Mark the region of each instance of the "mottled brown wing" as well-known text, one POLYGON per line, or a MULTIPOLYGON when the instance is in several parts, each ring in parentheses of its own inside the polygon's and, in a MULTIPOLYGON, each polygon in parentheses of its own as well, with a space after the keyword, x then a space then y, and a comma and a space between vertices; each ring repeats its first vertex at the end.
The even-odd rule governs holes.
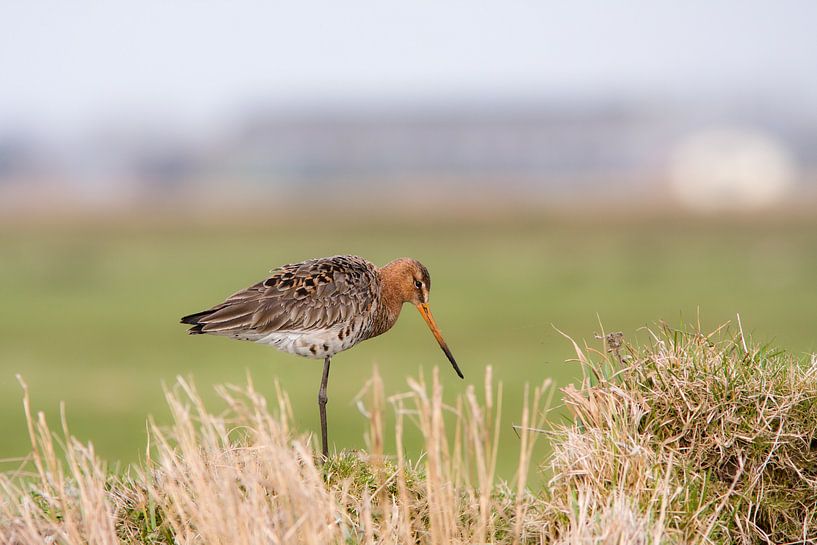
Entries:
POLYGON ((273 271, 267 279, 234 294, 211 309, 182 318, 182 322, 195 326, 188 331, 192 334, 200 333, 225 334, 251 332, 261 334, 279 331, 305 331, 326 329, 336 325, 346 323, 352 317, 366 314, 371 311, 379 295, 379 278, 375 267, 365 259, 355 256, 335 256, 286 265, 273 271))

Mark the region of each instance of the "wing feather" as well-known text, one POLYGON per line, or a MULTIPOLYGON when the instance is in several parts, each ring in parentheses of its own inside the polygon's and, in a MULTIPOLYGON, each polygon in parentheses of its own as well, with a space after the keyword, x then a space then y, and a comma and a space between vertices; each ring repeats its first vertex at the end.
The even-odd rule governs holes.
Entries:
POLYGON ((204 333, 223 334, 248 333, 267 334, 278 331, 305 331, 327 329, 340 324, 345 324, 364 309, 372 309, 380 294, 380 279, 376 267, 365 259, 355 256, 333 256, 284 266, 272 271, 268 278, 230 296, 224 302, 209 309, 183 318, 183 323, 192 323, 191 333, 204 333))

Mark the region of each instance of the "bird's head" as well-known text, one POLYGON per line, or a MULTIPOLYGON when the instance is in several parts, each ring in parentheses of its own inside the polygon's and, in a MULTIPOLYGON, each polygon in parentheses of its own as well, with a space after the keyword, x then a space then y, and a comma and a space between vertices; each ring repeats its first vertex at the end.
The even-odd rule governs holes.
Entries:
POLYGON ((429 294, 431 286, 430 275, 427 268, 417 260, 410 258, 401 258, 391 262, 382 268, 386 282, 384 288, 395 291, 401 303, 411 303, 417 308, 426 323, 459 377, 464 378, 434 319, 429 306, 429 294))

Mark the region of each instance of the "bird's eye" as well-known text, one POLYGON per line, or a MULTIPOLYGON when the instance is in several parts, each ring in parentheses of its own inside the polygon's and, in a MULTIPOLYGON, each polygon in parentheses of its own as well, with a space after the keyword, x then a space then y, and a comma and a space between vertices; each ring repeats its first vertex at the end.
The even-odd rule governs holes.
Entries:
POLYGON ((422 282, 418 280, 415 280, 414 284, 417 289, 420 289, 422 286, 422 282))

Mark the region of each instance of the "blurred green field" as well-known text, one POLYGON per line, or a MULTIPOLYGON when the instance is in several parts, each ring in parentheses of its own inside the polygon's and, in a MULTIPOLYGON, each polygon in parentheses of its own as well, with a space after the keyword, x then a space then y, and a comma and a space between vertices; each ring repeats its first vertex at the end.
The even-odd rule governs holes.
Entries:
POLYGON ((28 443, 15 373, 21 373, 31 388, 34 405, 56 423, 60 401, 65 401, 72 432, 93 442, 103 457, 125 463, 144 457, 145 419, 151 413, 161 422, 166 417, 161 383, 172 383, 176 375, 192 375, 201 391, 211 393, 213 383, 242 383, 249 370, 258 389, 272 396, 276 377, 291 397, 299 430, 318 430, 316 398, 321 363, 279 353, 269 347, 219 338, 186 336, 178 317, 214 304, 230 293, 262 278, 272 266, 317 256, 356 252, 379 264, 406 254, 426 263, 433 277, 432 309, 467 378, 458 380, 416 311, 408 306, 394 330, 334 358, 329 393, 330 440, 339 448, 362 447, 367 424, 352 401, 377 363, 389 394, 406 390, 405 377, 439 366, 447 392, 459 392, 470 382, 481 386, 484 366, 491 365, 504 385, 503 432, 510 448, 501 453, 500 468, 513 467, 516 448, 512 424, 517 422, 524 383, 551 377, 560 385, 576 377, 569 344, 550 324, 579 339, 591 339, 601 320, 607 330, 623 330, 629 335, 661 318, 675 324, 700 318, 706 329, 741 315, 745 329, 799 354, 817 350, 817 221, 774 219, 722 221, 685 218, 604 221, 577 215, 572 219, 465 222, 407 221, 369 226, 355 219, 310 225, 308 221, 145 226, 133 222, 74 225, 3 225, 0 241, 0 459, 24 456, 28 443))

